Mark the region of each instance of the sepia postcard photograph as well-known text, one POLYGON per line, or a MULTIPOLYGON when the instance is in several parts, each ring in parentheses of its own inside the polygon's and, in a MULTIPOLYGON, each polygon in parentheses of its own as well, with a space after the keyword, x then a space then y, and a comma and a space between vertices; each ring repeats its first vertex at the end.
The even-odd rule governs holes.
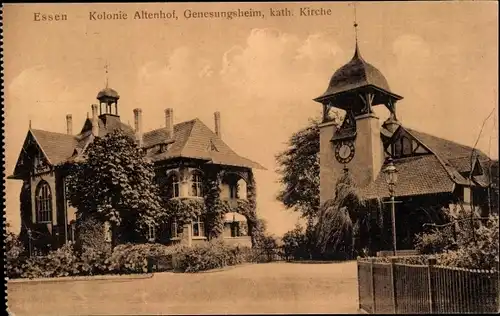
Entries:
POLYGON ((418 1, 358 2, 244 2, 4 4, 2 10, 3 189, 5 309, 8 315, 68 315, 393 314, 500 313, 499 252, 498 69, 498 1, 418 1))

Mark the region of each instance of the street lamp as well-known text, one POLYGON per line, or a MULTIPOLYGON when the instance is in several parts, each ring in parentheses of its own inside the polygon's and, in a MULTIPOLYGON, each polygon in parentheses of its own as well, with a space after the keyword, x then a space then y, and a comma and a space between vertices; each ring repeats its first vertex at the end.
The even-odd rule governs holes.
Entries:
POLYGON ((397 170, 391 158, 389 158, 386 168, 384 169, 385 177, 388 187, 391 200, 391 209, 392 227, 392 231, 393 247, 394 257, 396 254, 396 236, 395 213, 395 208, 394 191, 395 187, 398 177, 397 170))

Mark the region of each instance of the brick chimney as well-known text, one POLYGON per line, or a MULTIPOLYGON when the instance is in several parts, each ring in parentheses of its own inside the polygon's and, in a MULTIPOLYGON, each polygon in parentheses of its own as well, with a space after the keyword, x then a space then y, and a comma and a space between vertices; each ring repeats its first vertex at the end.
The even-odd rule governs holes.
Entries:
POLYGON ((137 108, 133 110, 134 114, 134 124, 136 139, 139 147, 141 147, 143 144, 143 139, 142 120, 142 109, 138 108, 137 108))
POLYGON ((172 108, 169 108, 165 109, 165 124, 169 140, 170 139, 174 137, 174 133, 173 110, 172 108))
POLYGON ((98 105, 96 104, 92 104, 92 134, 97 137, 98 135, 99 130, 98 121, 98 105))
POLYGON ((67 133, 67 134, 71 135, 73 134, 72 129, 72 116, 71 114, 67 114, 66 117, 67 133))
POLYGON ((217 111, 215 112, 214 113, 215 131, 216 135, 220 137, 221 139, 221 123, 220 112, 217 111))

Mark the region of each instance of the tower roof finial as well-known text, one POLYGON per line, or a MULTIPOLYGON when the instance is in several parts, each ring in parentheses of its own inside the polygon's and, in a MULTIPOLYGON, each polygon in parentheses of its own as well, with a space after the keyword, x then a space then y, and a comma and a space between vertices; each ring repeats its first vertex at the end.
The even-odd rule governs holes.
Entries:
POLYGON ((355 34, 355 56, 357 56, 359 55, 358 40, 358 31, 357 26, 358 28, 357 17, 356 6, 356 2, 353 2, 354 16, 354 23, 353 23, 355 34))

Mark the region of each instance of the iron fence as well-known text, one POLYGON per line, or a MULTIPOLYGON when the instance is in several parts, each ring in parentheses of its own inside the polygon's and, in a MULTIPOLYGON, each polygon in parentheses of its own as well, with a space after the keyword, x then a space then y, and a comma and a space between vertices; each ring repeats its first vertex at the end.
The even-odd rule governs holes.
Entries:
POLYGON ((358 260, 358 284, 359 308, 369 313, 390 313, 394 314, 429 313, 496 313, 500 312, 499 301, 499 271, 475 270, 436 266, 432 259, 425 265, 414 265, 400 264, 391 259, 391 263, 376 263, 374 258, 366 260, 358 260))

